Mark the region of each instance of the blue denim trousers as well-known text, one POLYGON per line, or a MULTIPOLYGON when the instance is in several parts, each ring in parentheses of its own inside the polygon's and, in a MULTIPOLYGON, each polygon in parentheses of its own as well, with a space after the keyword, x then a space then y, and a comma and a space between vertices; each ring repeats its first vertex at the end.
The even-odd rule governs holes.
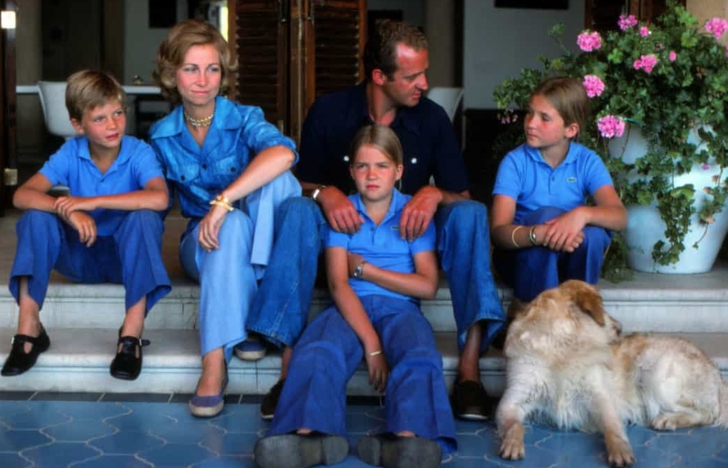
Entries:
MULTIPOLYGON (((414 302, 386 296, 372 295, 359 298, 382 342, 382 350, 390 369, 386 390, 385 409, 386 419, 381 432, 392 433, 411 430, 418 436, 437 441, 446 453, 454 451, 457 445, 455 425, 442 372, 442 358, 436 348, 432 328, 414 302)), ((303 427, 326 434, 346 435, 346 384, 363 360, 363 348, 360 340, 336 307, 332 305, 316 317, 308 326, 294 348, 290 367, 268 435, 287 434, 303 427)))
POLYGON ((125 285, 125 305, 127 310, 146 295, 146 313, 163 297, 171 291, 171 283, 165 268, 161 253, 162 236, 164 228, 161 214, 148 210, 130 211, 112 236, 99 236, 90 248, 80 241, 78 233, 54 214, 36 210, 28 210, 20 218, 16 227, 18 241, 15 258, 10 275, 9 289, 14 298, 19 299, 19 277, 28 277, 28 290, 31 297, 42 309, 47 291, 50 275, 54 269, 74 282, 91 284, 107 282, 125 285))
MULTIPOLYGON (((584 242, 572 253, 555 251, 546 247, 538 246, 513 250, 495 249, 493 258, 496 269, 508 285, 512 287, 514 296, 521 301, 529 302, 544 290, 556 287, 562 282, 571 279, 582 280, 594 285, 598 283, 605 252, 611 241, 611 232, 603 228, 594 226, 585 226, 584 231, 584 242)), ((531 213, 522 220, 524 225, 540 224, 564 214, 565 210, 553 207, 544 207, 531 213)))
MULTIPOLYGON (((327 223, 318 205, 308 198, 296 197, 282 203, 276 213, 275 243, 265 275, 262 280, 247 321, 247 328, 258 333, 277 346, 292 346, 300 336, 307 322, 316 275, 319 255, 323 248, 323 234, 327 223)), ((483 204, 472 201, 458 201, 438 210, 435 219, 441 264, 449 283, 458 333, 458 344, 462 348, 469 328, 479 320, 485 325, 481 348, 486 351, 490 342, 504 324, 504 311, 493 280, 490 262, 490 243, 486 209, 483 204)))

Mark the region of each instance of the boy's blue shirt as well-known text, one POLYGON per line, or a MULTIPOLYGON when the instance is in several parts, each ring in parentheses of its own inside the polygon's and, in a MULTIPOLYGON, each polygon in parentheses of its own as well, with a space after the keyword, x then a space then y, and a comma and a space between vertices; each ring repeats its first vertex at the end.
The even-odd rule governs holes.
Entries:
MULTIPOLYGON (((71 196, 88 197, 122 194, 143 189, 150 180, 157 177, 163 178, 162 168, 152 148, 144 142, 134 137, 126 136, 122 138, 119 154, 106 173, 102 174, 91 158, 87 136, 78 136, 67 141, 50 158, 39 171, 54 185, 65 185, 69 187, 71 196)), ((98 209, 89 213, 96 223, 98 236, 110 236, 116 231, 127 212, 120 210, 98 209)))
POLYGON ((265 120, 262 110, 257 107, 245 106, 219 96, 215 100, 215 114, 202 147, 193 139, 185 124, 182 105, 177 106, 170 114, 154 124, 150 131, 150 141, 164 167, 166 177, 178 194, 183 216, 194 219, 188 226, 189 232, 210 209, 209 202, 213 199, 245 170, 254 156, 269 147, 281 145, 290 148, 297 155, 294 142, 279 132, 277 128, 265 120))
POLYGON ((588 196, 593 196, 598 189, 606 185, 613 185, 611 177, 601 158, 590 149, 576 142, 571 142, 565 160, 554 169, 544 159, 538 149, 523 144, 506 155, 499 166, 493 193, 495 195, 505 195, 516 200, 515 224, 520 224, 524 215, 546 206, 556 207, 568 211, 585 204, 588 196))
MULTIPOLYGON (((359 193, 349 196, 358 212, 362 215, 365 221, 358 232, 354 234, 349 234, 337 232, 328 227, 325 242, 326 247, 341 247, 353 253, 361 255, 367 262, 384 269, 401 273, 415 273, 415 267, 413 258, 415 254, 425 251, 434 251, 436 246, 436 236, 434 221, 430 223, 426 231, 423 235, 411 242, 400 237, 399 224, 403 208, 411 198, 395 189, 389 209, 381 223, 377 227, 368 215, 359 193)), ((349 277, 349 284, 358 296, 375 295, 384 295, 411 301, 419 302, 415 299, 386 289, 371 282, 349 277)))

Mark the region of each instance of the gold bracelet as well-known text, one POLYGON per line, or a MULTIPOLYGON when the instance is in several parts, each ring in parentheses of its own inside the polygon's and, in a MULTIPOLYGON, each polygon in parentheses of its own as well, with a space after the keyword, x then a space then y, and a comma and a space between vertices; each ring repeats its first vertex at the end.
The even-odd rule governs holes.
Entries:
POLYGON ((228 211, 230 212, 234 210, 234 208, 231 203, 229 199, 221 194, 219 194, 214 200, 210 201, 210 205, 219 206, 223 207, 224 208, 228 211))
POLYGON ((370 352, 369 351, 368 356, 371 356, 370 357, 382 354, 382 352, 381 350, 377 350, 377 351, 370 352))
POLYGON ((524 227, 523 225, 519 225, 515 227, 511 234, 511 239, 512 243, 515 248, 521 248, 521 246, 517 243, 515 238, 516 232, 524 227))

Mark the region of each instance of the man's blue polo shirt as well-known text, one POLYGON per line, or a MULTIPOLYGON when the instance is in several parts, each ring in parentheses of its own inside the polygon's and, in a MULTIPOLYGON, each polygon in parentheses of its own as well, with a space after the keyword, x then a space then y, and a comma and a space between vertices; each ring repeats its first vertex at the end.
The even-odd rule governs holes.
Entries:
MULTIPOLYGON (((365 82, 356 86, 318 98, 308 113, 303 126, 299 151, 300 159, 296 168, 296 175, 301 181, 335 186, 347 194, 355 193, 355 188, 349 173, 350 147, 355 134, 362 126, 372 124, 367 108, 365 82)), ((469 189, 467 175, 461 152, 456 139, 453 127, 445 111, 435 103, 423 97, 415 107, 398 107, 396 118, 390 126, 400 140, 404 153, 404 172, 400 189, 403 193, 413 194, 429 183, 430 176, 434 176, 436 186, 445 190, 458 193, 469 189)))
MULTIPOLYGON (((388 212, 378 227, 368 215, 359 193, 348 197, 365 220, 359 231, 354 234, 339 233, 329 227, 326 237, 326 247, 342 247, 351 252, 361 255, 367 262, 380 268, 401 273, 415 273, 415 267, 413 257, 419 252, 435 250, 436 238, 434 223, 430 223, 425 233, 420 237, 411 242, 401 238, 399 231, 399 221, 405 204, 412 198, 394 189, 392 200, 388 212)), ((349 277, 349 283, 357 296, 376 295, 383 295, 418 302, 416 299, 386 289, 371 282, 349 277)))
MULTIPOLYGON (((130 136, 123 136, 118 156, 106 173, 102 174, 92 159, 89 151, 88 140, 84 135, 68 140, 39 170, 54 186, 59 184, 69 186, 71 196, 90 197, 121 194, 143 189, 151 179, 164 177, 161 165, 157 159, 154 150, 145 142, 130 136)), ((128 211, 104 209, 98 209, 88 213, 95 220, 98 236, 110 236, 116 231, 128 211)))
POLYGON ((517 201, 514 224, 520 224, 524 215, 546 206, 556 207, 568 211, 585 204, 587 196, 592 196, 602 186, 613 184, 610 174, 600 157, 591 150, 578 143, 571 142, 566 157, 556 168, 552 168, 544 159, 539 150, 524 144, 507 154, 499 166, 493 193, 495 195, 505 195, 517 201))

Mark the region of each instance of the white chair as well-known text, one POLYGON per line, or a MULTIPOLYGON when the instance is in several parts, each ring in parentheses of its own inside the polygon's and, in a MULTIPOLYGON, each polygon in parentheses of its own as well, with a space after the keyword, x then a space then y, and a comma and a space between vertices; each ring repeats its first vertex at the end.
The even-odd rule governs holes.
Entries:
POLYGON ((446 112, 452 123, 459 105, 463 97, 464 92, 463 88, 455 87, 434 87, 429 89, 427 96, 428 98, 441 106, 446 112))
POLYGON ((66 107, 65 98, 66 86, 66 82, 60 82, 38 81, 39 97, 43 112, 46 125, 50 133, 68 139, 77 135, 76 131, 70 123, 70 117, 66 107))
MULTIPOLYGON (((78 135, 76 131, 70 123, 70 117, 66 107, 65 98, 67 82, 58 82, 38 81, 38 92, 45 122, 50 133, 64 138, 67 140, 78 135)), ((70 189, 63 185, 57 185, 52 188, 49 194, 55 196, 70 195, 70 189)))

